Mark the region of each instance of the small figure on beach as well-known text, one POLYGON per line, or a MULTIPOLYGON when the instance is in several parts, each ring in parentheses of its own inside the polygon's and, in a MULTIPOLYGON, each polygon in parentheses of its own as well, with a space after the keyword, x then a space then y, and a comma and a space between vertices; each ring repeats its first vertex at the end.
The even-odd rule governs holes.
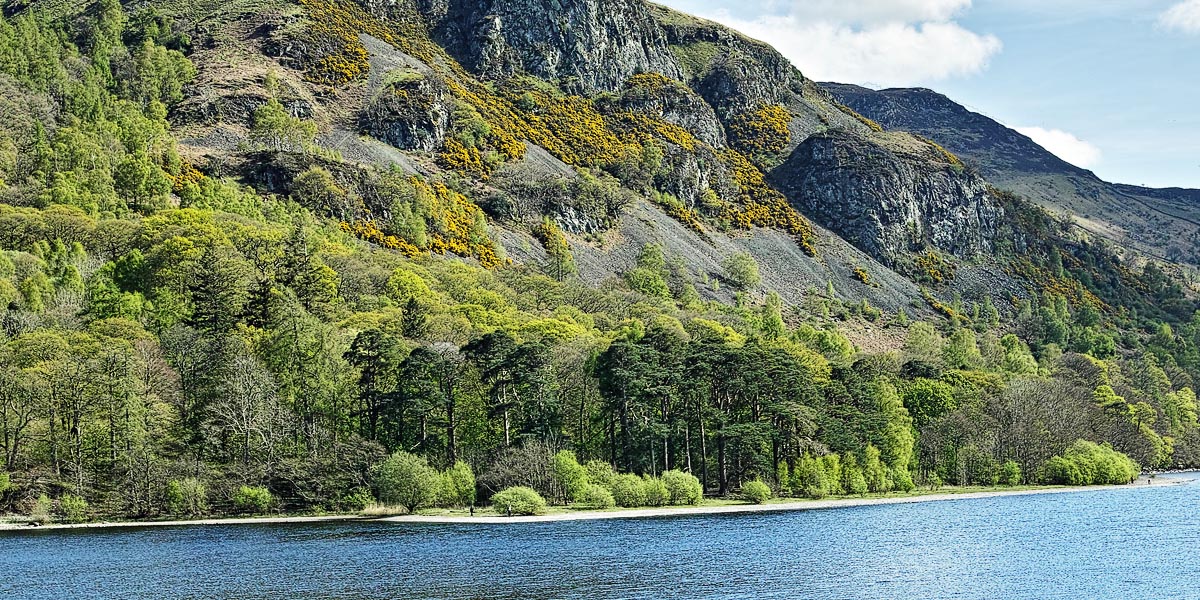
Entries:
POLYGON ((475 512, 475 509, 473 504, 469 506, 469 508, 470 516, 473 517, 475 512))

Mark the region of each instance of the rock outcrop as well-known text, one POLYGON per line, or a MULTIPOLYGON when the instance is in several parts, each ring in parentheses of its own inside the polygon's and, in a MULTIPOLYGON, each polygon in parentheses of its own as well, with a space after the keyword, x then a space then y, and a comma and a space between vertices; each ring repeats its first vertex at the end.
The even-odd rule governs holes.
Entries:
POLYGON ((442 146, 450 126, 450 118, 453 107, 453 99, 447 86, 437 75, 406 69, 387 74, 385 83, 360 116, 360 123, 363 130, 374 137, 402 150, 432 151, 442 146))
POLYGON ((631 75, 647 72, 660 73, 673 79, 682 79, 682 71, 668 48, 665 35, 651 14, 647 3, 642 0, 450 0, 446 16, 434 24, 435 37, 466 67, 485 78, 500 79, 523 73, 559 83, 565 90, 585 95, 619 90, 631 75))
POLYGON ((895 267, 904 256, 930 247, 967 259, 992 252, 1003 211, 990 193, 987 182, 952 161, 952 157, 936 147, 903 133, 882 134, 869 138, 846 132, 833 131, 811 136, 792 153, 788 160, 771 174, 771 180, 800 211, 885 264, 895 267))

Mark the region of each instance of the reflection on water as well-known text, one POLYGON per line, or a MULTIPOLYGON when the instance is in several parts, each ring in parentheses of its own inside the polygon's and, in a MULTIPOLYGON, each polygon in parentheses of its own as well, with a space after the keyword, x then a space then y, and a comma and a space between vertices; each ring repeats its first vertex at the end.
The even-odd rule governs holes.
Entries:
POLYGON ((1193 571, 1200 540, 1200 483, 1174 486, 783 513, 505 525, 308 524, 57 531, 0 533, 0 598, 400 598, 404 599, 551 598, 625 599, 692 598, 972 598, 1200 598, 1200 576, 1193 571))

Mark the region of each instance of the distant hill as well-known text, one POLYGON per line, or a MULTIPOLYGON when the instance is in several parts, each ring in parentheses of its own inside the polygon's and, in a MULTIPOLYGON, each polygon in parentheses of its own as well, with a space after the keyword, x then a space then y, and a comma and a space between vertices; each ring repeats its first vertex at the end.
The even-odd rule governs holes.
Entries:
POLYGON ((942 94, 923 88, 903 88, 875 90, 849 84, 823 83, 823 87, 843 104, 891 129, 907 131, 929 138, 955 153, 993 183, 1021 194, 1055 213, 1068 216, 1085 228, 1125 248, 1131 248, 1146 256, 1194 266, 1200 264, 1200 190, 1158 189, 1105 182, 1090 171, 1075 166, 1057 157, 1026 136, 984 115, 971 111, 942 94))

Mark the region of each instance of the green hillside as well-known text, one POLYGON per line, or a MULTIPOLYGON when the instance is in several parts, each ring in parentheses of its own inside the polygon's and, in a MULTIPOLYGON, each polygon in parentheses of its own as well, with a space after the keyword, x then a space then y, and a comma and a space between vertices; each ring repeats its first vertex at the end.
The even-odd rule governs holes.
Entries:
POLYGON ((656 502, 618 473, 672 480, 689 471, 709 494, 732 494, 758 479, 782 495, 810 496, 911 490, 916 484, 1124 483, 1132 470, 1200 465, 1194 377, 1200 374, 1200 320, 1186 288, 1153 264, 1133 269, 1108 248, 972 174, 940 147, 905 134, 877 132, 788 67, 789 82, 762 105, 751 84, 721 75, 785 68, 757 43, 639 1, 646 27, 681 66, 676 72, 623 75, 618 90, 591 89, 568 72, 551 81, 517 65, 495 77, 443 48, 450 30, 403 2, 381 16, 347 1, 91 3, 7 2, 0 20, 0 446, 0 511, 71 520, 265 512, 358 511, 375 500, 396 501, 396 474, 441 472, 415 506, 456 505, 515 486, 531 486, 552 502, 586 501, 578 474, 626 504, 656 502), (834 210, 802 214, 796 190, 826 173, 796 154, 844 136, 882 162, 907 161, 973 194, 961 200, 1004 215, 973 249, 950 247, 928 222, 844 240, 834 210), (719 43, 742 52, 730 66, 704 51, 719 43), (930 230, 894 244, 905 227, 930 230))

